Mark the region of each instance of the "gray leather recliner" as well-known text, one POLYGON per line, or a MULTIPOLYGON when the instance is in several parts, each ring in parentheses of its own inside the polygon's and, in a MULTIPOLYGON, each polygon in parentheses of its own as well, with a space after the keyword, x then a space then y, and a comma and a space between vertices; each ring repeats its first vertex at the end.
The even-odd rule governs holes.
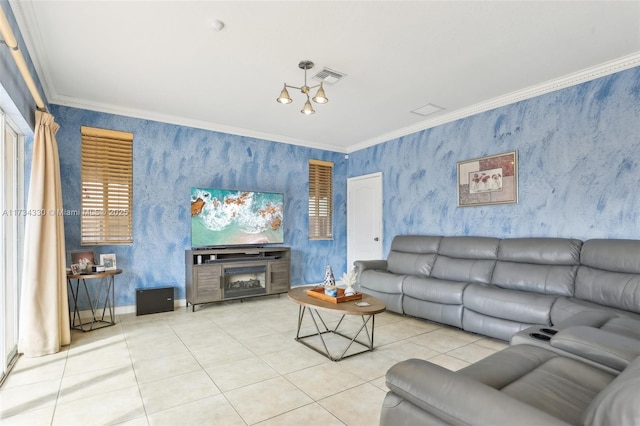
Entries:
POLYGON ((386 381, 389 391, 383 403, 380 424, 397 426, 406 425, 532 425, 640 425, 640 357, 636 358, 618 376, 578 361, 535 346, 517 345, 496 353, 464 369, 454 372, 423 360, 411 359, 398 363, 387 372, 386 381))

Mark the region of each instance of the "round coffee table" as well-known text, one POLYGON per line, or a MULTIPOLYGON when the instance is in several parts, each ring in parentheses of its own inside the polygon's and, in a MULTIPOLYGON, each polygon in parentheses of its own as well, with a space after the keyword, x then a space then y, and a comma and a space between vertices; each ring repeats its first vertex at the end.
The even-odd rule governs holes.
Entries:
POLYGON ((288 293, 288 297, 294 302, 299 304, 298 326, 295 340, 334 361, 339 361, 345 358, 374 350, 374 337, 375 315, 385 311, 386 307, 384 301, 363 293, 361 299, 336 303, 319 299, 306 293, 315 287, 307 286, 293 287, 288 293), (330 352, 323 336, 328 333, 343 337, 349 341, 339 356, 333 356, 330 352), (352 315, 361 316, 362 324, 355 334, 351 336, 344 334, 338 330, 346 315, 352 315), (308 310, 317 332, 302 336, 300 332, 304 316, 308 310), (320 311, 341 315, 336 327, 330 330, 321 316, 320 311), (320 338, 324 351, 308 343, 305 339, 318 336, 320 338), (346 355, 347 351, 355 343, 361 345, 364 350, 346 355), (361 333, 366 337, 366 342, 357 339, 361 333))

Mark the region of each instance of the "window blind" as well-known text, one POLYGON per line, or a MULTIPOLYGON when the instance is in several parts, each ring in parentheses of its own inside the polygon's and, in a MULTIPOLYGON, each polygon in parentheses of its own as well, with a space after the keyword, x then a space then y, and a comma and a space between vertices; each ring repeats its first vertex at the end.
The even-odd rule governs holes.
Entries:
POLYGON ((132 215, 133 209, 133 133, 122 132, 81 126, 81 245, 90 245, 106 244, 113 245, 133 243, 132 215))
POLYGON ((333 192, 332 188, 333 174, 333 163, 331 162, 316 160, 309 160, 309 239, 333 239, 332 227, 333 205, 333 192))

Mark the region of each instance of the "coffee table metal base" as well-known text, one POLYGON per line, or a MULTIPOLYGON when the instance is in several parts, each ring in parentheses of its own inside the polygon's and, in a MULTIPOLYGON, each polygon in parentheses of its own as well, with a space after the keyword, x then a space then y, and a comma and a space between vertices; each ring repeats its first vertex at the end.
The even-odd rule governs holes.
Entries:
POLYGON ((346 315, 342 315, 334 329, 329 329, 324 320, 317 309, 309 308, 309 314, 315 326, 317 332, 302 336, 300 334, 304 316, 307 310, 306 306, 300 305, 299 309, 297 334, 295 340, 334 361, 339 361, 346 358, 366 352, 373 351, 374 347, 374 337, 375 315, 361 315, 362 324, 355 334, 351 337, 338 331, 341 324, 346 315), (324 337, 325 334, 333 334, 348 340, 347 345, 339 356, 335 357, 331 355, 324 337), (324 351, 311 344, 304 340, 313 337, 320 337, 324 351), (355 343, 365 348, 363 350, 346 355, 347 351, 355 343), (362 332, 366 338, 366 342, 357 339, 362 332), (370 322, 371 328, 369 329, 369 324, 370 322))

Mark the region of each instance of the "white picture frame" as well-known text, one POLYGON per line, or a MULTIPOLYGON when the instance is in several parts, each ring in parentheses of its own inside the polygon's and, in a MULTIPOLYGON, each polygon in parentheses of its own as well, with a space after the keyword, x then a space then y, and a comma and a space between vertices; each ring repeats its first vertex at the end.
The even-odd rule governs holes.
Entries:
POLYGON ((107 270, 115 270, 117 269, 116 262, 116 255, 114 254, 100 254, 100 264, 104 266, 106 271, 107 270))
POLYGON ((70 274, 73 275, 78 275, 81 273, 79 264, 71 264, 70 267, 70 274))

